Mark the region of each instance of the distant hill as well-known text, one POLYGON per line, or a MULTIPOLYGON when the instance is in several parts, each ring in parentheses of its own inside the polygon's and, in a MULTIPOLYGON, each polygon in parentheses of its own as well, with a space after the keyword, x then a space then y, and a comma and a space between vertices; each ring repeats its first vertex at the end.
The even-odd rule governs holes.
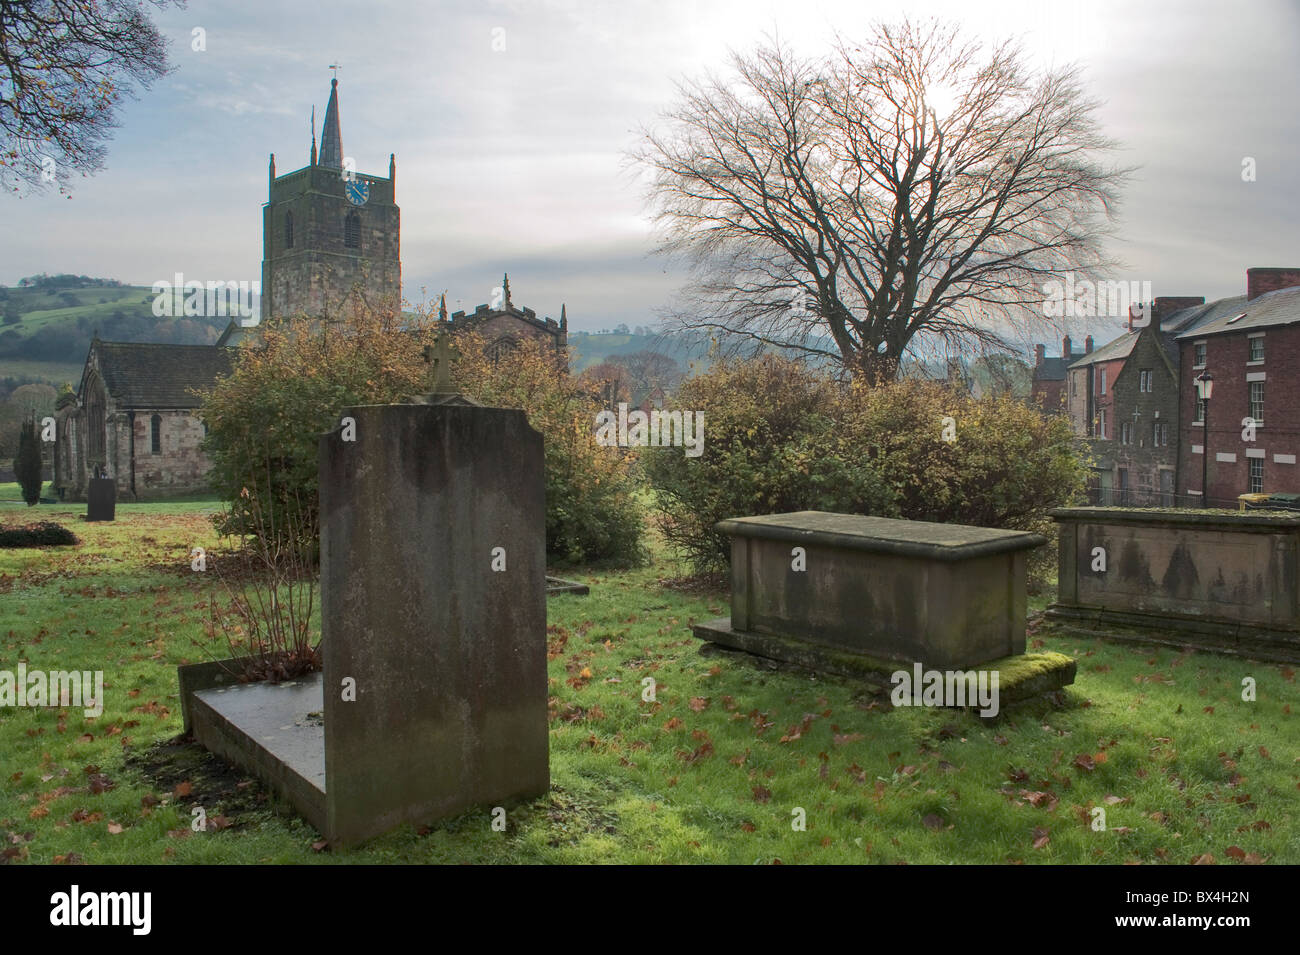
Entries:
POLYGON ((11 378, 10 387, 27 382, 44 382, 57 386, 66 381, 77 383, 93 335, 112 341, 200 344, 215 342, 229 320, 224 318, 158 318, 153 313, 154 292, 148 287, 123 285, 115 280, 68 275, 40 276, 23 279, 18 287, 0 287, 0 383, 11 378))

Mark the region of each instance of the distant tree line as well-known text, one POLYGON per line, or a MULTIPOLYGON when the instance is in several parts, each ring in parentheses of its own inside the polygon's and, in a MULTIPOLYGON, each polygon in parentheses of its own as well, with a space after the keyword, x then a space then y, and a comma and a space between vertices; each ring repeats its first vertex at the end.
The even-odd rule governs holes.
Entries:
POLYGON ((17 284, 17 288, 56 289, 98 287, 116 288, 123 287, 123 282, 113 279, 89 277, 84 275, 77 275, 66 273, 53 275, 41 274, 21 278, 17 284))

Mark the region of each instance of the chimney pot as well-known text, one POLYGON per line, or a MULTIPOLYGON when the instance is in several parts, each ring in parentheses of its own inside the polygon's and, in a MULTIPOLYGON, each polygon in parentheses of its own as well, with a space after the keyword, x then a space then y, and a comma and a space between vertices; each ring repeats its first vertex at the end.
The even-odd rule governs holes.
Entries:
POLYGON ((1066 335, 1063 339, 1062 344, 1062 357, 1068 360, 1072 354, 1072 344, 1070 336, 1066 335))
POLYGON ((1035 366, 1041 366, 1045 360, 1045 345, 1041 344, 1035 344, 1035 366))
POLYGON ((1093 341, 1093 337, 1090 335, 1085 338, 1085 353, 1091 353, 1093 349, 1094 342, 1093 341))

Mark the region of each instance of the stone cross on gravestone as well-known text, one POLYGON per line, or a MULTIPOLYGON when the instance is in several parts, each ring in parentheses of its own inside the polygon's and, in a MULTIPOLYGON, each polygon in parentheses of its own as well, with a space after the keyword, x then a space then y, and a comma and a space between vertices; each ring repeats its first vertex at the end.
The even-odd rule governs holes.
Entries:
POLYGON ((451 381, 451 363, 460 357, 459 350, 451 343, 449 334, 443 333, 435 338, 433 345, 425 346, 423 353, 424 360, 431 365, 430 388, 432 394, 453 394, 454 390, 451 381))

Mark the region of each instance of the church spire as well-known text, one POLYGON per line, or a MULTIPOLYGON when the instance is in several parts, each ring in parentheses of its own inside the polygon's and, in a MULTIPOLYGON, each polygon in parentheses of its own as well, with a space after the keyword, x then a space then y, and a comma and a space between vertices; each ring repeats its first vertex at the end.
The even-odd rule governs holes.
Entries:
POLYGON ((315 122, 315 109, 313 104, 311 119, 311 129, 312 137, 310 159, 310 165, 314 166, 317 162, 316 129, 315 122))
POLYGON ((448 315, 445 297, 445 292, 441 294, 438 316, 440 323, 446 323, 448 320, 448 315))
POLYGON ((560 322, 560 327, 561 331, 567 331, 567 319, 566 306, 562 303, 560 322))
POLYGON ((510 288, 508 278, 508 273, 503 273, 503 286, 504 308, 508 310, 512 307, 510 288))
POLYGON ((337 78, 331 80, 331 91, 322 128, 319 165, 342 170, 343 165, 343 156, 337 92, 337 78))

